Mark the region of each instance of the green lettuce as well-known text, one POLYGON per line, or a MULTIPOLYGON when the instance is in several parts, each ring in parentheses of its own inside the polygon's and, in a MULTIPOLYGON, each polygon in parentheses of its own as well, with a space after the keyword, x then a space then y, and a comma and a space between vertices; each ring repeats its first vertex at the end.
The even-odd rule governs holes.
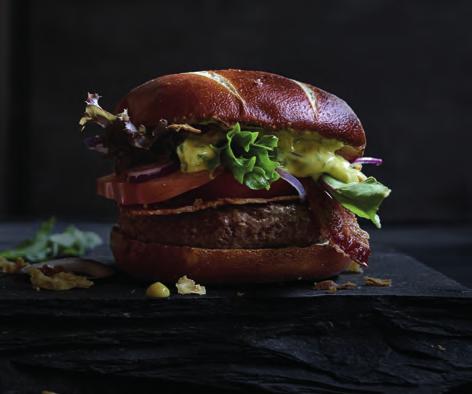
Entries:
POLYGON ((380 205, 385 198, 389 196, 391 190, 387 187, 379 182, 375 178, 370 177, 363 181, 358 183, 344 183, 328 175, 324 175, 322 179, 328 186, 331 193, 335 199, 341 203, 344 207, 358 216, 364 218, 371 220, 377 228, 381 227, 380 219, 377 213, 380 205))
POLYGON ((14 248, 0 252, 0 256, 11 260, 22 258, 31 262, 39 262, 63 256, 78 256, 82 255, 87 251, 103 243, 101 239, 95 232, 85 232, 78 229, 74 226, 67 227, 64 232, 52 234, 55 222, 55 218, 51 218, 42 223, 33 238, 23 241, 14 248))
POLYGON ((130 147, 149 150, 156 140, 156 134, 157 130, 148 130, 142 125, 137 126, 132 123, 126 108, 120 113, 115 115, 103 109, 98 102, 100 95, 89 93, 87 98, 85 111, 79 121, 82 131, 90 124, 97 124, 105 129, 105 133, 100 138, 102 143, 105 147, 113 152, 126 152, 130 147))
POLYGON ((100 96, 97 94, 93 94, 89 93, 86 102, 86 108, 84 113, 79 122, 82 132, 88 123, 95 123, 100 125, 101 127, 105 127, 113 123, 118 120, 117 116, 107 111, 100 107, 98 103, 100 96))
MULTIPOLYGON (((219 161, 234 174, 233 175, 238 182, 254 190, 265 189, 269 189, 271 183, 279 179, 280 177, 276 170, 281 165, 274 158, 275 154, 274 150, 277 146, 278 142, 278 138, 273 135, 262 134, 256 131, 242 131, 238 122, 226 133, 226 142, 222 147, 218 148, 220 152, 219 161)), ((216 162, 211 165, 219 164, 216 162)))

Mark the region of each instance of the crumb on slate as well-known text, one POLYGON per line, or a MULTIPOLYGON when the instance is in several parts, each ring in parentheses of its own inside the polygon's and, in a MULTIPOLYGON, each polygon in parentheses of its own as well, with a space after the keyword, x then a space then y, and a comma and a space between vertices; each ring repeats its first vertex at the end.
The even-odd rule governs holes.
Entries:
POLYGON ((29 264, 25 262, 22 258, 19 258, 14 261, 10 261, 0 256, 0 272, 4 273, 13 274, 18 273, 22 270, 21 269, 29 265, 29 264))
POLYGON ((339 290, 346 289, 353 289, 357 288, 357 285, 354 283, 350 281, 349 281, 342 284, 338 285, 337 289, 339 290))
POLYGON ((181 277, 176 284, 177 289, 179 294, 183 295, 188 294, 193 294, 204 295, 206 294, 206 290, 205 286, 198 284, 193 280, 189 278, 185 275, 185 276, 181 277))
POLYGON ((364 285, 367 286, 387 287, 390 287, 392 284, 392 280, 390 279, 377 278, 375 277, 365 276, 364 279, 364 285))
POLYGON ((322 290, 326 291, 330 293, 335 293, 338 291, 336 290, 354 289, 358 286, 354 283, 349 281, 342 284, 338 284, 335 282, 331 280, 324 280, 326 281, 316 282, 314 288, 317 290, 322 290))
POLYGON ((28 270, 33 288, 37 290, 43 289, 60 291, 63 290, 68 290, 74 288, 90 288, 94 283, 85 277, 68 272, 58 272, 49 276, 45 274, 40 269, 32 268, 28 270))
POLYGON ((319 282, 315 282, 314 288, 317 290, 323 290, 331 293, 335 293, 337 290, 337 285, 334 281, 330 280, 326 280, 319 282))

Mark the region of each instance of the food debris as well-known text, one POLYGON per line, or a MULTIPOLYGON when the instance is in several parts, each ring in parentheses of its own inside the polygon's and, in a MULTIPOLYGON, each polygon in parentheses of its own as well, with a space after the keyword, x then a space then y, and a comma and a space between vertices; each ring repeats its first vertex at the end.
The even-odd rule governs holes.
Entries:
POLYGON ((322 290, 326 291, 330 293, 336 293, 338 289, 339 290, 352 289, 358 288, 356 284, 350 281, 346 282, 342 284, 338 284, 335 282, 331 280, 326 280, 324 281, 315 283, 315 289, 318 290, 322 290))
POLYGON ((6 273, 13 274, 20 272, 22 268, 23 268, 28 265, 22 258, 18 258, 14 261, 10 261, 0 256, 0 272, 6 273))
POLYGON ((240 291, 236 292, 236 295, 239 297, 241 297, 245 295, 245 293, 243 292, 238 292, 240 291))
POLYGON ((334 281, 330 280, 324 280, 326 281, 316 282, 315 281, 315 286, 314 284, 316 290, 324 290, 331 293, 335 293, 337 290, 338 286, 334 281))
POLYGON ((439 350, 444 351, 446 350, 446 348, 439 344, 438 343, 437 347, 439 350))
POLYGON ((155 282, 148 287, 146 291, 146 296, 150 298, 168 298, 170 295, 170 291, 163 283, 159 282, 155 282))
POLYGON ((85 277, 68 272, 61 272, 53 273, 50 277, 37 268, 32 268, 28 270, 33 288, 39 291, 41 289, 54 290, 58 291, 67 290, 74 288, 90 288, 94 283, 85 277))
POLYGON ((357 263, 353 261, 351 261, 349 265, 346 269, 345 272, 352 273, 360 273, 360 274, 364 272, 363 268, 357 263))
POLYGON ((72 272, 83 275, 89 278, 96 279, 105 278, 113 275, 115 272, 109 265, 93 260, 76 257, 68 257, 64 258, 51 260, 44 262, 33 264, 32 267, 41 269, 48 276, 48 272, 55 273, 63 271, 68 272, 72 272))
POLYGON ((206 293, 206 289, 205 287, 195 283, 195 281, 189 278, 185 275, 185 276, 181 277, 176 284, 177 289, 179 294, 184 295, 188 294, 192 294, 205 295, 206 293))
POLYGON ((358 286, 354 283, 350 281, 349 281, 347 282, 346 282, 337 286, 338 291, 339 290, 348 289, 356 289, 357 287, 358 286))
POLYGON ((389 287, 393 284, 391 279, 385 279, 367 276, 365 276, 364 279, 364 285, 367 286, 387 287, 389 287))
POLYGON ((60 272, 64 272, 65 271, 64 267, 60 266, 51 266, 46 264, 39 267, 37 267, 44 275, 48 276, 52 276, 60 272))
POLYGON ((57 290, 68 290, 74 288, 90 288, 94 283, 85 277, 68 272, 64 272, 64 268, 60 266, 51 266, 44 264, 37 268, 33 265, 28 264, 21 258, 17 258, 16 261, 10 261, 0 256, 0 272, 13 274, 26 272, 30 275, 30 279, 34 289, 39 291, 40 289, 57 290))

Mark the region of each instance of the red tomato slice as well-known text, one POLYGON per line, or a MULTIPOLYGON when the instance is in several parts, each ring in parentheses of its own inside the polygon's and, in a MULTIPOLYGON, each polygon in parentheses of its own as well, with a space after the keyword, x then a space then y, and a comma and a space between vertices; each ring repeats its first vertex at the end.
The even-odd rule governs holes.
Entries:
POLYGON ((114 175, 110 175, 102 177, 97 180, 97 193, 100 195, 109 199, 113 199, 118 203, 124 205, 142 205, 166 201, 212 181, 207 171, 203 171, 194 173, 183 173, 179 171, 148 181, 140 183, 129 183, 114 175))
POLYGON ((198 198, 209 201, 221 198, 270 198, 278 196, 298 194, 290 184, 281 179, 272 183, 270 190, 252 190, 236 181, 231 173, 225 172, 211 179, 207 170, 195 173, 183 173, 179 171, 151 180, 139 183, 130 183, 112 174, 97 179, 97 193, 102 196, 111 199, 122 205, 145 205, 167 201, 181 195, 185 201, 192 201, 198 198))
POLYGON ((269 198, 286 195, 296 195, 297 193, 295 189, 283 179, 273 182, 269 190, 254 190, 250 189, 245 185, 238 182, 230 172, 225 172, 210 182, 202 186, 187 193, 186 196, 192 197, 193 199, 198 198, 205 200, 215 200, 219 198, 269 198))

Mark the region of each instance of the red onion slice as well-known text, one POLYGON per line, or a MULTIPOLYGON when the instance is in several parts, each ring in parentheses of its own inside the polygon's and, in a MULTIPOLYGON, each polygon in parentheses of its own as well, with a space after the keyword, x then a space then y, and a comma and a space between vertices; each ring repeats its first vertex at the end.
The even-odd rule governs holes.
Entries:
POLYGON ((171 161, 166 163, 157 165, 155 164, 137 167, 133 169, 128 171, 126 175, 127 177, 127 181, 131 183, 138 183, 143 182, 175 172, 179 169, 179 162, 171 161))
POLYGON ((383 160, 379 158, 367 157, 364 157, 354 160, 353 164, 372 164, 378 166, 382 164, 383 162, 383 160))
POLYGON ((304 201, 306 197, 306 192, 301 182, 294 176, 279 167, 276 170, 282 179, 283 179, 287 182, 293 187, 295 188, 299 195, 300 200, 304 201))

